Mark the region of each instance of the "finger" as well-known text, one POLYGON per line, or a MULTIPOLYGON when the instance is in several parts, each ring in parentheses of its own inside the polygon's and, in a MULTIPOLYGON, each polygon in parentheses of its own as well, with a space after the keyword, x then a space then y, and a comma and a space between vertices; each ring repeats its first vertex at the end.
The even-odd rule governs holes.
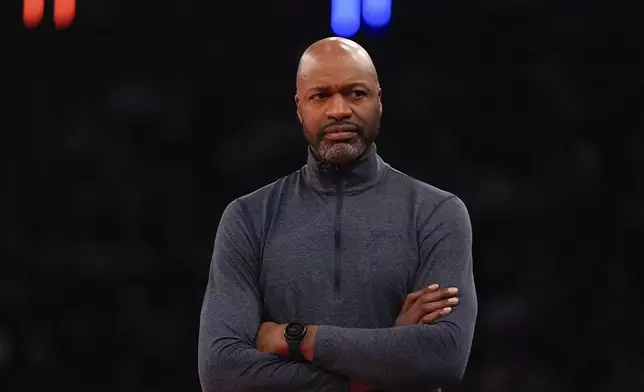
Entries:
POLYGON ((450 298, 439 301, 419 304, 419 307, 422 313, 422 316, 440 309, 455 306, 459 303, 459 299, 455 297, 450 298))
POLYGON ((422 295, 418 300, 423 303, 440 301, 440 300, 449 298, 454 297, 458 295, 458 289, 454 287, 450 287, 452 288, 447 288, 438 290, 428 293, 422 295))
POLYGON ((439 286, 438 284, 433 284, 423 288, 417 291, 408 294, 402 308, 401 312, 405 312, 409 310, 413 305, 422 295, 430 293, 438 290, 439 286))
POLYGON ((421 318, 419 324, 428 324, 433 322, 439 319, 440 318, 445 316, 452 312, 452 308, 450 307, 446 307, 434 311, 428 314, 421 318))
POLYGON ((418 298, 419 298, 424 294, 430 293, 438 289, 440 285, 434 284, 411 293, 407 296, 401 312, 405 312, 411 308, 418 298))

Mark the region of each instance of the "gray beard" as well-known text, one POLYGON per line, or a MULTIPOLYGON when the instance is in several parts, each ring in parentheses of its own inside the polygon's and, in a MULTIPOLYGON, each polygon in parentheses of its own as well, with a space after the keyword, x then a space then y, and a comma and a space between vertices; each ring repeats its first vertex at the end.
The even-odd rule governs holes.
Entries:
MULTIPOLYGON (((330 141, 319 136, 317 144, 312 147, 318 158, 327 163, 334 165, 341 165, 350 162, 359 158, 373 143, 379 132, 379 122, 375 127, 373 134, 369 133, 365 133, 364 129, 359 132, 359 137, 348 141, 330 141), (371 135, 371 139, 364 136, 368 134, 371 135)), ((303 132, 307 132, 306 127, 303 132)))
POLYGON ((347 142, 336 142, 324 140, 318 144, 317 148, 315 148, 319 156, 319 158, 328 163, 338 165, 352 161, 360 157, 366 150, 368 146, 362 138, 358 138, 347 142))

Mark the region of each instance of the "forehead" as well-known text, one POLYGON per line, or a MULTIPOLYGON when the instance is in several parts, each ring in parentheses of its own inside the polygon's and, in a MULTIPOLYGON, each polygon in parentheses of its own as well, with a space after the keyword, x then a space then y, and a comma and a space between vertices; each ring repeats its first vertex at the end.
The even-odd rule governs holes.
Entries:
POLYGON ((351 55, 346 54, 338 56, 321 58, 310 58, 303 64, 299 74, 299 80, 300 84, 303 89, 332 85, 343 85, 357 83, 371 84, 376 83, 375 71, 372 66, 361 59, 351 55))

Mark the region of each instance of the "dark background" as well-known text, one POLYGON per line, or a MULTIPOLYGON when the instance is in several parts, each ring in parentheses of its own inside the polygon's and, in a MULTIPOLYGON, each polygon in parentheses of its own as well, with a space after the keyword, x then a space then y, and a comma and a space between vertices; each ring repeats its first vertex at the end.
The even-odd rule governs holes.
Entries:
MULTIPOLYGON (((5 74, 2 154, 7 187, 2 192, 3 249, 7 251, 0 275, 0 367, 3 391, 199 391, 196 360, 198 320, 215 231, 223 208, 232 200, 303 166, 307 152, 293 103, 295 72, 300 53, 311 43, 330 34, 328 0, 226 2, 191 0, 80 0, 76 19, 70 30, 56 31, 48 19, 35 31, 22 28, 19 5, 13 11, 4 58, 14 74, 5 74)), ((395 1, 390 30, 376 35, 363 32, 354 38, 371 53, 382 79, 384 113, 378 147, 383 158, 395 168, 460 196, 469 207, 474 229, 475 274, 481 307, 472 354, 462 391, 644 391, 640 269, 644 236, 644 189, 640 180, 644 149, 643 6, 639 3, 571 0, 395 1)))

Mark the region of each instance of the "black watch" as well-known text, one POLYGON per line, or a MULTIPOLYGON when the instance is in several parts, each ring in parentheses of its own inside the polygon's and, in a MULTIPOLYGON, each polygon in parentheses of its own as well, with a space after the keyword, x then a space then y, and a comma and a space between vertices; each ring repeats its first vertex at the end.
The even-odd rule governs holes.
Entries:
POLYGON ((307 329, 306 325, 302 323, 298 322, 292 322, 287 324, 284 330, 284 336, 288 346, 289 358, 295 361, 302 361, 305 359, 301 353, 300 344, 306 335, 307 329))

